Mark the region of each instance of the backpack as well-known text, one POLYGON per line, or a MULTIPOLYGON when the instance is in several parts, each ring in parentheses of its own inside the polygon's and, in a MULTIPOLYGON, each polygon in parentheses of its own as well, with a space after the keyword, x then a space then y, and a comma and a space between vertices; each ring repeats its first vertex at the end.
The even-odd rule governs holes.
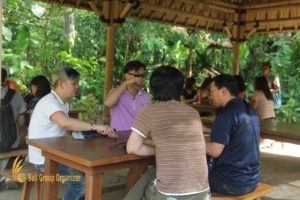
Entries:
POLYGON ((16 141, 17 137, 17 128, 15 119, 12 107, 10 104, 10 102, 13 97, 15 93, 15 91, 11 89, 8 89, 7 93, 3 99, 1 100, 1 104, 0 123, 0 132, 0 152, 2 152, 9 151, 14 142, 16 141))

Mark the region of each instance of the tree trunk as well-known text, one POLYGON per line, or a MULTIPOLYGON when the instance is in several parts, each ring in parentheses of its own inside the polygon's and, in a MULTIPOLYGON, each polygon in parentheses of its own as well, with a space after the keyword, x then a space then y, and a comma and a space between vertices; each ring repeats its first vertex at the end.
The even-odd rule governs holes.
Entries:
POLYGON ((70 44, 70 48, 72 48, 74 45, 76 32, 75 34, 75 30, 74 15, 74 14, 68 11, 67 10, 64 14, 64 24, 65 32, 67 36, 68 40, 70 44))

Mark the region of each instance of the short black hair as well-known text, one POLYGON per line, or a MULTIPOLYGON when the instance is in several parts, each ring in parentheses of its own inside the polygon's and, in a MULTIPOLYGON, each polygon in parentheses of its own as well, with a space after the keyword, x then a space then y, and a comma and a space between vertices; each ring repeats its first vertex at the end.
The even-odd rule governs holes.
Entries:
POLYGON ((187 79, 186 77, 184 88, 187 90, 192 90, 195 83, 196 83, 196 79, 193 77, 188 77, 187 79))
POLYGON ((36 76, 31 80, 30 85, 30 86, 33 85, 37 86, 36 96, 40 98, 41 98, 47 94, 51 92, 50 82, 48 80, 45 76, 41 75, 37 76, 36 76))
POLYGON ((272 67, 271 63, 267 61, 268 62, 262 62, 262 67, 266 66, 270 68, 272 68, 272 67))
POLYGON ((6 69, 2 68, 1 77, 1 84, 4 84, 7 77, 7 73, 6 69))
POLYGON ((209 88, 209 86, 213 80, 213 78, 209 77, 205 78, 205 79, 202 83, 200 87, 200 89, 204 90, 205 89, 209 88))
POLYGON ((227 88, 231 95, 235 97, 238 92, 238 87, 237 82, 233 76, 228 74, 220 74, 213 78, 213 82, 214 81, 217 88, 220 89, 223 87, 227 88))
POLYGON ((240 75, 234 75, 234 77, 236 80, 238 87, 238 92, 242 92, 246 91, 246 87, 243 77, 240 75))
POLYGON ((142 62, 135 60, 134 61, 130 61, 125 65, 124 70, 123 69, 124 74, 129 72, 130 71, 134 70, 135 71, 140 70, 138 69, 142 68, 146 69, 145 63, 144 65, 142 62))
POLYGON ((178 100, 179 102, 180 96, 182 93, 184 82, 184 78, 181 72, 177 69, 171 66, 167 65, 166 66, 162 66, 155 69, 152 74, 150 78, 150 88, 155 100, 161 101, 178 100))

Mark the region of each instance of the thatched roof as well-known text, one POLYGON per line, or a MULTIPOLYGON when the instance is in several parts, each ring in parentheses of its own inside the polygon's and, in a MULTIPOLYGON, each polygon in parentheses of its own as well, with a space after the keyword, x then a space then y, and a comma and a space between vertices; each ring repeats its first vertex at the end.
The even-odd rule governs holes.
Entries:
POLYGON ((242 41, 252 34, 265 33, 295 31, 300 30, 300 0, 120 0, 89 0, 37 0, 42 2, 51 3, 82 9, 93 11, 101 18, 104 23, 121 22, 126 18, 132 18, 174 25, 191 29, 198 29, 227 34, 233 40, 242 41))

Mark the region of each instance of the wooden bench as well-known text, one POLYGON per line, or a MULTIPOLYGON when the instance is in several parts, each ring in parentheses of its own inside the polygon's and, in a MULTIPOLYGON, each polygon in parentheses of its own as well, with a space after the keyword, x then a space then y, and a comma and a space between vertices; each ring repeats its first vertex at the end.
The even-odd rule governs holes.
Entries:
MULTIPOLYGON (((32 181, 28 181, 27 178, 24 183, 23 181, 23 186, 21 195, 20 200, 30 200, 30 196, 32 185, 34 186, 34 200, 40 200, 41 198, 41 182, 39 181, 39 177, 44 173, 39 172, 33 165, 29 164, 23 167, 20 172, 28 177, 29 174, 32 177, 37 177, 36 180, 32 181)), ((8 178, 13 179, 12 174, 12 169, 6 169, 3 171, 3 175, 8 178)))
POLYGON ((214 193, 212 195, 212 200, 259 200, 260 198, 261 197, 273 191, 274 191, 274 187, 263 183, 259 183, 259 184, 256 189, 252 192, 245 195, 239 196, 227 196, 214 193))
POLYGON ((4 152, 0 153, 0 159, 9 158, 17 156, 26 156, 28 153, 28 148, 22 148, 20 149, 13 150, 6 152, 4 152))

